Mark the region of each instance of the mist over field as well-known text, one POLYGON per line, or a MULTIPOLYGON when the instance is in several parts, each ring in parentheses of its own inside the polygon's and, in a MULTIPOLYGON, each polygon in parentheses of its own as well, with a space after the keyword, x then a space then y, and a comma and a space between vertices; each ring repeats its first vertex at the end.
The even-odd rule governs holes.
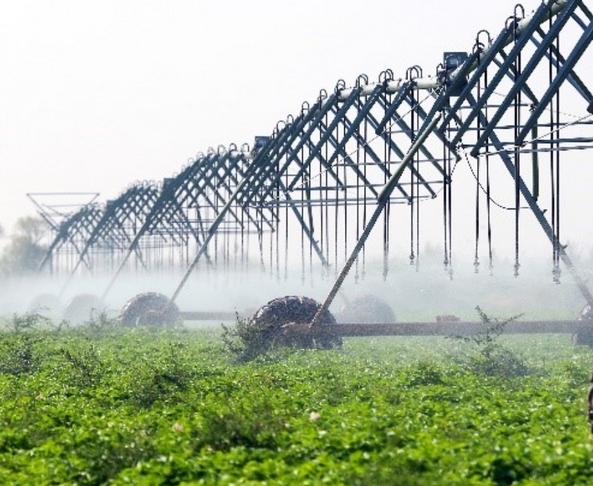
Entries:
MULTIPOLYGON (((522 259, 518 277, 514 276, 514 262, 510 259, 495 261, 490 272, 487 261, 482 261, 476 273, 472 260, 456 260, 451 268, 446 268, 437 254, 420 257, 419 265, 410 265, 409 261, 402 259, 391 261, 387 275, 384 279, 382 262, 368 261, 365 266, 353 267, 331 306, 331 312, 338 313, 349 302, 359 297, 369 295, 380 298, 391 306, 399 322, 418 321, 434 321, 437 315, 454 315, 464 320, 476 320, 475 306, 479 306, 487 313, 501 317, 509 317, 521 314, 523 319, 574 319, 586 303, 568 271, 563 267, 559 284, 553 282, 551 258, 522 259)), ((318 266, 306 270, 303 276, 300 268, 290 270, 287 275, 253 270, 249 273, 207 270, 201 267, 193 273, 175 301, 182 311, 227 312, 252 312, 274 298, 289 295, 307 296, 323 303, 337 277, 334 269, 325 270, 318 266)), ((111 275, 75 277, 67 283, 66 275, 51 276, 29 274, 21 277, 13 277, 0 281, 0 313, 4 315, 29 311, 35 298, 47 294, 57 296, 64 306, 76 295, 89 294, 100 297, 104 294, 111 279, 111 275)), ((181 280, 182 272, 169 272, 160 274, 121 274, 104 298, 107 313, 116 314, 129 299, 142 292, 158 292, 170 297, 181 280)), ((591 266, 585 264, 579 267, 582 278, 586 281, 591 273, 591 266)))

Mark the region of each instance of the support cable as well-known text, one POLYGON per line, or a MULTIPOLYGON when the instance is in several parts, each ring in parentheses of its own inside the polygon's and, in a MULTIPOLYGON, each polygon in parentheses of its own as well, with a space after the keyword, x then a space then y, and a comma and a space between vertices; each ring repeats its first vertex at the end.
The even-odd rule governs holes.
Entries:
MULTIPOLYGON (((480 158, 476 158, 476 178, 475 201, 475 233, 474 266, 474 273, 479 273, 480 260, 479 257, 480 229, 480 184, 481 186, 480 177, 480 158)), ((478 139, 480 135, 480 125, 478 121, 477 131, 476 132, 478 139)), ((478 85, 478 91, 480 88, 478 83, 478 85)))
MULTIPOLYGON (((387 201, 385 207, 383 217, 383 280, 386 281, 389 271, 390 236, 390 227, 389 223, 390 219, 390 201, 387 201)), ((383 148, 384 152, 383 158, 387 167, 391 167, 391 152, 387 138, 384 138, 383 148)), ((387 171, 383 171, 384 185, 387 183, 388 178, 387 171)), ((386 105, 385 111, 387 111, 387 107, 386 105)))
MULTIPOLYGON (((356 217, 355 215, 356 223, 356 240, 360 239, 360 225, 361 209, 360 211, 361 193, 360 195, 361 185, 357 179, 356 190, 355 205, 356 217)), ((361 148, 360 139, 357 138, 356 142, 357 146, 355 160, 356 167, 360 167, 361 157, 361 148)), ((360 258, 357 258, 355 263, 354 280, 355 284, 359 284, 360 270, 360 258)))
MULTIPOLYGON (((457 161, 453 166, 452 161, 452 153, 450 148, 447 144, 443 144, 443 227, 444 269, 450 280, 453 276, 452 259, 452 175, 457 165, 457 161)), ((446 139, 450 141, 451 135, 451 128, 449 123, 446 129, 446 139)), ((451 108, 448 100, 444 107, 444 112, 451 108)))
MULTIPOLYGON (((453 171, 452 163, 451 150, 447 147, 446 149, 448 154, 447 171, 447 176, 449 188, 447 195, 447 197, 448 229, 447 227, 448 235, 448 247, 447 251, 448 271, 448 275, 451 281, 453 277, 452 254, 452 229, 453 225, 452 218, 452 169, 453 171)), ((450 130, 448 130, 448 139, 450 139, 450 130)))
MULTIPOLYGON (((552 172, 555 172, 555 182, 552 178, 552 193, 555 202, 553 216, 554 220, 552 226, 554 236, 553 241, 553 261, 552 278, 554 283, 560 283, 560 277, 561 273, 559 264, 560 260, 560 161, 560 150, 551 150, 551 164, 555 165, 552 172)), ((554 101, 556 113, 551 115, 551 128, 555 128, 560 125, 560 94, 558 90, 554 97, 554 101)), ((558 59, 554 60, 550 57, 549 65, 550 83, 557 76, 560 68, 558 59)), ((551 135, 551 148, 559 148, 560 146, 558 130, 551 135)), ((555 49, 560 53, 560 33, 555 40, 555 49)))
MULTIPOLYGON (((305 234, 304 225, 301 225, 301 282, 304 286, 306 279, 306 267, 307 269, 306 260, 305 234)), ((300 160, 303 160, 304 152, 304 146, 301 146, 300 153, 300 160)), ((278 199, 280 195, 278 192, 278 199)), ((286 175, 288 171, 285 171, 286 175)), ((287 178, 287 184, 288 182, 288 176, 287 178)))
MULTIPOLYGON (((514 165, 515 169, 514 176, 515 213, 514 228, 515 237, 514 246, 514 276, 519 277, 520 259, 520 186, 519 182, 521 177, 521 152, 517 149, 514 150, 514 165)), ((518 90, 514 100, 514 132, 515 140, 517 140, 521 131, 521 103, 522 95, 521 90, 518 90)), ((521 52, 519 52, 513 64, 513 75, 516 82, 520 78, 522 69, 521 64, 521 52)), ((515 44, 517 42, 518 36, 517 28, 518 20, 515 11, 514 22, 514 30, 513 32, 515 44)))
MULTIPOLYGON (((410 209, 410 250, 409 261, 410 265, 414 265, 416 263, 415 244, 415 219, 414 214, 416 193, 415 190, 413 171, 410 171, 410 197, 409 201, 410 209)), ((413 91, 411 94, 411 101, 412 109, 410 112, 410 136, 412 141, 414 140, 416 127, 415 104, 415 96, 413 91)), ((416 159, 416 153, 411 162, 414 167, 416 159)))
MULTIPOLYGON (((335 178, 335 198, 336 202, 334 221, 334 278, 337 278, 338 274, 339 249, 340 211, 340 206, 339 201, 342 194, 340 186, 340 179, 339 175, 340 171, 340 166, 338 166, 336 170, 338 177, 335 178)), ((325 126, 328 126, 328 116, 326 113, 324 122, 325 126)), ((342 165, 343 172, 345 169, 342 165)))
MULTIPOLYGON (((349 233, 348 228, 348 220, 349 222, 348 213, 348 207, 346 193, 344 193, 344 241, 343 256, 346 261, 348 254, 348 249, 349 247, 348 242, 348 237, 349 233)), ((343 170, 343 175, 344 187, 348 188, 348 170, 344 165, 343 170)), ((340 139, 339 126, 336 128, 337 132, 337 139, 340 139)))
POLYGON ((444 169, 443 176, 443 245, 444 257, 443 262, 445 271, 447 271, 449 266, 448 237, 448 215, 447 206, 448 194, 450 190, 448 172, 449 174, 450 154, 447 147, 444 143, 443 146, 443 167, 444 169))
POLYGON ((380 194, 378 199, 378 203, 370 218, 368 223, 351 253, 323 304, 318 309, 309 326, 312 328, 318 325, 323 315, 329 308, 341 286, 348 274, 361 249, 365 244, 374 226, 390 198, 391 194, 397 185, 402 176, 404 171, 409 167, 415 154, 422 146, 427 138, 435 129, 437 124, 440 122, 442 116, 439 112, 418 136, 416 140, 402 161, 396 172, 392 175, 385 185, 380 194))
MULTIPOLYGON (((363 185, 362 218, 362 227, 366 227, 367 221, 367 206, 368 188, 366 184, 363 185)), ((363 172, 364 180, 368 180, 368 170, 369 154, 366 148, 368 144, 364 144, 363 147, 363 172)), ((361 277, 363 281, 366 276, 366 246, 364 246, 362 250, 362 270, 361 277)), ((364 141, 367 140, 369 129, 369 119, 365 115, 362 132, 364 141)), ((359 230, 358 229, 357 241, 360 235, 359 230)))
MULTIPOLYGON (((420 215, 421 205, 419 199, 416 202, 416 220, 415 227, 416 233, 415 237, 416 245, 416 271, 420 270, 419 269, 420 261, 420 215)), ((413 186, 415 186, 415 191, 418 197, 420 190, 420 181, 416 174, 420 174, 420 154, 421 153, 417 152, 414 158, 415 160, 416 170, 410 171, 412 175, 413 181, 413 186)), ((415 111, 416 122, 416 126, 420 126, 419 116, 418 112, 415 111)))

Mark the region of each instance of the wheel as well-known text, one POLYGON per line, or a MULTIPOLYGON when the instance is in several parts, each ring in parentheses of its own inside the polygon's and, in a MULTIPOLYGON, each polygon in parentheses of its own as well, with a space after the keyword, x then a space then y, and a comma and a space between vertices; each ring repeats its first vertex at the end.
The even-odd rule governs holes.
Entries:
POLYGON ((171 302, 169 298, 162 294, 154 292, 147 292, 135 296, 126 303, 122 309, 118 319, 121 324, 128 326, 146 325, 165 326, 169 326, 179 322, 180 316, 180 312, 176 304, 171 302))
POLYGON ((27 307, 27 311, 31 313, 35 313, 45 317, 50 317, 59 318, 63 315, 64 309, 64 305, 58 297, 52 294, 41 294, 32 299, 32 300, 27 307))
POLYGON ((571 340, 574 345, 585 345, 593 348, 593 327, 590 323, 579 327, 576 332, 572 336, 571 340))
POLYGON ((378 297, 371 295, 364 295, 354 299, 342 307, 338 316, 339 323, 368 324, 387 324, 396 322, 396 317, 394 312, 390 306, 385 301, 378 297))
POLYGON ((583 324, 579 326, 575 334, 572 335, 572 343, 576 345, 586 345, 593 348, 593 311, 590 305, 588 303, 582 310, 579 315, 577 319, 579 321, 583 321, 583 324))
POLYGON ((270 347, 277 346, 284 346, 302 348, 311 348, 316 347, 326 349, 342 346, 342 341, 341 337, 325 329, 326 325, 336 324, 336 320, 330 312, 326 310, 321 317, 319 325, 314 328, 308 326, 322 305, 309 297, 287 296, 272 300, 260 308, 249 321, 249 326, 258 331, 258 338, 264 346, 270 347))
POLYGON ((98 314, 105 311, 106 307, 103 301, 97 296, 90 294, 81 294, 72 298, 66 306, 63 317, 65 320, 75 324, 80 324, 89 321, 98 314))
POLYGON ((579 314, 578 320, 588 320, 593 319, 593 310, 589 304, 586 304, 579 314))

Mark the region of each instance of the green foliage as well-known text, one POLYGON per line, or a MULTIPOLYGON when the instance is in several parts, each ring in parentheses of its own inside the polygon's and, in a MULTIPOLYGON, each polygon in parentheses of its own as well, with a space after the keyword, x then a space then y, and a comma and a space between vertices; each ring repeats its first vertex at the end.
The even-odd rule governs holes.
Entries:
POLYGON ((269 358, 270 354, 273 350, 273 336, 267 323, 263 322, 253 322, 243 317, 236 313, 236 322, 233 327, 229 327, 223 324, 221 326, 223 330, 222 335, 222 340, 227 351, 233 356, 235 361, 239 363, 243 363, 251 361, 257 358, 264 359, 269 358))
POLYGON ((99 312, 92 312, 89 319, 78 327, 78 331, 84 334, 86 334, 92 337, 98 337, 116 333, 120 331, 122 326, 115 317, 109 317, 105 311, 99 312))
POLYGON ((266 396, 256 395, 250 400, 232 400, 223 404, 217 404, 213 407, 204 408, 201 412, 203 422, 199 432, 198 439, 204 446, 214 449, 228 451, 235 447, 264 448, 272 449, 278 446, 278 440, 281 434, 286 430, 282 415, 278 416, 274 406, 266 396))
POLYGON ((74 383, 79 387, 92 387, 99 384, 103 375, 103 364, 98 354, 96 347, 91 343, 79 343, 75 346, 63 347, 58 350, 60 354, 64 359, 67 365, 67 371, 70 383, 74 383))
POLYGON ((514 377, 529 374, 530 370, 525 361, 518 353, 507 348, 499 341, 507 325, 521 316, 515 316, 504 320, 489 317, 478 305, 476 309, 479 315, 482 329, 476 333, 468 336, 450 336, 450 338, 468 343, 472 349, 472 354, 464 357, 463 362, 473 371, 480 374, 504 377, 514 377))
POLYGON ((245 319, 237 313, 235 326, 231 327, 222 324, 222 340, 226 350, 232 355, 236 363, 245 363, 254 360, 260 363, 272 362, 287 356, 298 349, 320 349, 325 350, 339 348, 342 342, 341 337, 335 335, 331 332, 326 331, 327 327, 323 324, 312 329, 305 323, 288 322, 284 325, 277 322, 268 322, 264 319, 245 319))
POLYGON ((21 316, 15 315, 8 321, 9 332, 0 333, 0 373, 5 374, 18 375, 32 372, 38 369, 41 357, 38 347, 41 337, 34 330, 48 325, 50 320, 36 313, 28 313, 21 316))
POLYGON ((168 342, 160 352, 152 354, 144 358, 144 366, 135 374, 131 378, 130 388, 137 403, 144 407, 150 407, 158 401, 170 402, 179 400, 179 394, 187 390, 193 376, 192 365, 185 360, 187 344, 168 342))
MULTIPOLYGON (((292 351, 279 360, 255 360, 240 366, 229 364, 217 331, 146 328, 119 328, 105 317, 88 326, 52 328, 28 315, 9 321, 0 335, 1 362, 28 337, 31 366, 16 373, 0 369, 0 474, 4 484, 223 484, 313 485, 318 484, 385 485, 586 485, 593 474, 593 450, 584 406, 593 350, 571 347, 569 336, 505 336, 505 332, 471 341, 424 337, 349 338, 340 352, 292 351), (504 339, 506 350, 528 349, 529 366, 537 372, 526 375, 507 375, 508 380, 450 359, 461 343, 481 349, 504 339)), ((488 356, 498 356, 496 347, 488 356)))
POLYGON ((20 315, 14 314, 5 325, 9 330, 15 333, 20 334, 24 332, 43 329, 49 329, 52 327, 52 323, 50 319, 36 312, 30 312, 20 315))

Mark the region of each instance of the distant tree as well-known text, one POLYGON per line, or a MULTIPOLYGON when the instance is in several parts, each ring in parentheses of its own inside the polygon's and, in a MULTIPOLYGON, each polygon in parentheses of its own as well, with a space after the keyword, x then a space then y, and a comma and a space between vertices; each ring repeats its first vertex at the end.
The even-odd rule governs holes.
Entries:
MULTIPOLYGON (((43 238, 48 229, 47 223, 43 220, 37 217, 27 216, 19 219, 16 223, 14 233, 10 235, 0 257, 0 274, 5 275, 25 274, 36 270, 45 255, 47 248, 43 243, 43 238)), ((0 235, 4 235, 1 231, 0 235)))

